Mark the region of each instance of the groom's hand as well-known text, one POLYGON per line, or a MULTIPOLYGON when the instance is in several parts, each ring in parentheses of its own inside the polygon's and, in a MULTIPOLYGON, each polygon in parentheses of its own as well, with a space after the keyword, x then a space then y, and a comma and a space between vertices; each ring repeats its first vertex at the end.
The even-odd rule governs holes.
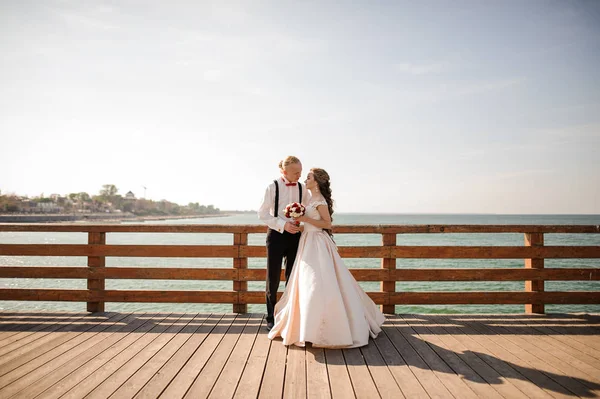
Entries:
POLYGON ((292 234, 296 234, 296 233, 300 232, 300 231, 299 227, 292 223, 288 222, 287 221, 284 227, 284 230, 292 234))

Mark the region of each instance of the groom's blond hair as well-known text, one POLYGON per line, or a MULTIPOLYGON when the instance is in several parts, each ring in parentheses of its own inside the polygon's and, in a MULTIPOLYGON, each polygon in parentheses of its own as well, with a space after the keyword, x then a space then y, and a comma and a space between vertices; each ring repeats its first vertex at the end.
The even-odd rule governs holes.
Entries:
POLYGON ((284 170, 288 165, 293 164, 301 163, 299 159, 299 158, 296 157, 291 155, 289 156, 287 156, 283 161, 282 159, 279 163, 279 166, 280 170, 284 170))

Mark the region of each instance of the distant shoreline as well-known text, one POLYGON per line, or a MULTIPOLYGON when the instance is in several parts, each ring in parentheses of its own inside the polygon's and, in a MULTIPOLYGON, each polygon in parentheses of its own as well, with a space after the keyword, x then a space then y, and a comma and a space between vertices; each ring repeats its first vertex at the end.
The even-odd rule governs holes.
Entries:
POLYGON ((25 215, 21 214, 16 215, 12 214, 0 214, 0 223, 43 223, 66 222, 114 222, 131 221, 136 222, 166 220, 190 219, 231 216, 231 213, 208 214, 188 215, 156 215, 138 216, 131 214, 105 213, 91 213, 89 214, 29 214, 25 215))

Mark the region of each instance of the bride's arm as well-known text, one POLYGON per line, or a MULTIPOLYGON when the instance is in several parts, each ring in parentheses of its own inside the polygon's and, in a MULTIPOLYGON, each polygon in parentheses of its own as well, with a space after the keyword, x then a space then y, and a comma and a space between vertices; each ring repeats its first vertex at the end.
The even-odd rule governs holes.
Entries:
POLYGON ((299 218, 295 218, 295 220, 306 223, 309 223, 319 228, 326 229, 332 229, 331 216, 327 205, 318 205, 317 209, 321 217, 321 220, 317 220, 306 216, 303 216, 299 218))

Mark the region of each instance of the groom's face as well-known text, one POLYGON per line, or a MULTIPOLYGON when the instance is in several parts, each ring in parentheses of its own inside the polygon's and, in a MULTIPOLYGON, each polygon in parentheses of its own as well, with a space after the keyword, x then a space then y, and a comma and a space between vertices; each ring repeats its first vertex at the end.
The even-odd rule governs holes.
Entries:
POLYGON ((301 163, 295 163, 287 166, 284 170, 284 175, 288 181, 292 182, 296 182, 300 179, 302 171, 302 167, 301 163))

